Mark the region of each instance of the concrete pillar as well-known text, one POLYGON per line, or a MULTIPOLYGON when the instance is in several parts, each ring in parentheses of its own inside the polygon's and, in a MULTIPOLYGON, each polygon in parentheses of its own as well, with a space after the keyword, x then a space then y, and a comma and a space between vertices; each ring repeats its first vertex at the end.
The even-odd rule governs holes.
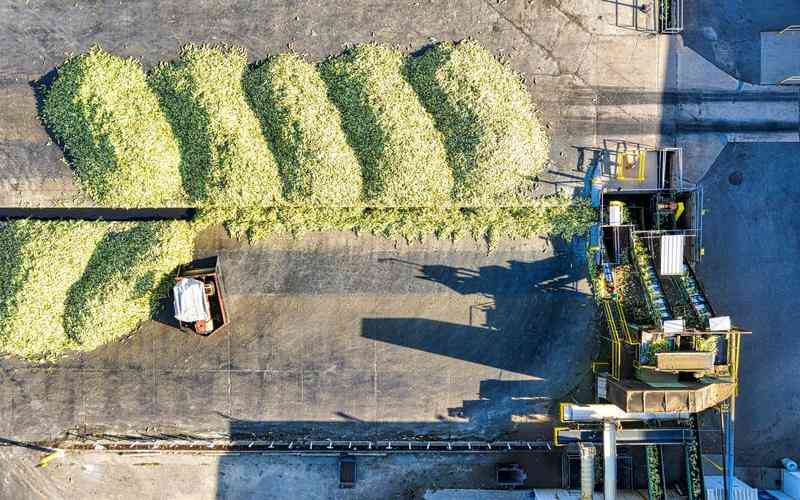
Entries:
POLYGON ((594 468, 594 463, 596 454, 596 450, 593 444, 585 444, 581 443, 579 446, 580 454, 580 470, 581 500, 592 500, 595 481, 594 468))
POLYGON ((606 420, 603 425, 603 442, 604 464, 604 494, 605 500, 615 500, 617 486, 616 483, 617 473, 616 434, 616 422, 606 420))

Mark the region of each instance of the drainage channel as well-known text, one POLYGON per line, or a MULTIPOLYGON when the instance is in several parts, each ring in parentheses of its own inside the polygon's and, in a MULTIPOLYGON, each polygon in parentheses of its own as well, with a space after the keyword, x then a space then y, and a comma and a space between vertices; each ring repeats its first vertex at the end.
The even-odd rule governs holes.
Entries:
POLYGON ((21 207, 17 208, 0 208, 0 220, 15 220, 24 219, 47 220, 96 220, 119 221, 146 221, 169 220, 188 220, 193 218, 196 212, 196 208, 144 208, 136 209, 102 208, 91 207, 85 208, 36 208, 21 207))

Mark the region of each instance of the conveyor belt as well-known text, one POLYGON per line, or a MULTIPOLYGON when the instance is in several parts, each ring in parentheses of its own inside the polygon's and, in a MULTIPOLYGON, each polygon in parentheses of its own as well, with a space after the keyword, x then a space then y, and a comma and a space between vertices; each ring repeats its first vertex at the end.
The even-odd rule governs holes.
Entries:
POLYGON ((686 467, 687 487, 688 500, 706 500, 706 492, 702 464, 702 452, 699 429, 696 415, 690 416, 690 429, 691 437, 684 447, 684 451, 686 467))
POLYGON ((713 313, 703 291, 689 266, 684 263, 684 272, 680 277, 679 282, 685 291, 692 306, 702 325, 706 325, 708 320, 713 314, 713 313))
POLYGON ((634 262, 646 295, 647 301, 654 319, 658 325, 673 318, 668 304, 659 278, 655 270, 651 256, 648 250, 640 241, 634 240, 634 248, 638 246, 644 249, 643 251, 638 251, 634 249, 634 262))
MULTIPOLYGON (((682 445, 691 438, 691 430, 684 428, 658 428, 654 429, 626 429, 618 430, 616 434, 617 444, 632 445, 682 445)), ((602 444, 603 440, 602 429, 591 428, 579 429, 564 428, 555 430, 556 440, 557 445, 565 445, 571 443, 589 443, 602 444)))
POLYGON ((648 494, 649 500, 666 500, 666 494, 667 496, 664 464, 662 447, 658 445, 648 445, 646 448, 647 474, 648 478, 648 494))

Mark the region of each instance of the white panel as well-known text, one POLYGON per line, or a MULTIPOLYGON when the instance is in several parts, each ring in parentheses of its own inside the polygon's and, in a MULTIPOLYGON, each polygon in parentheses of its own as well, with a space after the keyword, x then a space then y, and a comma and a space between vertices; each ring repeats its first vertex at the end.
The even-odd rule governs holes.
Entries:
POLYGON ((660 275, 683 275, 684 235, 665 235, 661 237, 660 260, 660 275))
POLYGON ((609 205, 609 224, 613 226, 618 226, 622 224, 622 207, 618 205, 609 205))
POLYGON ((800 472, 790 472, 784 469, 782 472, 782 489, 785 494, 795 499, 800 499, 800 472))
POLYGON ((713 317, 709 318, 709 330, 714 331, 729 331, 731 328, 731 321, 729 316, 722 316, 720 317, 713 317))
POLYGON ((680 333, 684 331, 685 327, 684 320, 682 319, 678 319, 674 320, 667 320, 663 322, 663 329, 665 333, 680 333))
MULTIPOLYGON (((712 476, 706 475, 704 478, 708 500, 725 500, 724 487, 724 482, 722 476, 712 476)), ((758 490, 751 487, 734 476, 732 500, 758 500, 758 490)))

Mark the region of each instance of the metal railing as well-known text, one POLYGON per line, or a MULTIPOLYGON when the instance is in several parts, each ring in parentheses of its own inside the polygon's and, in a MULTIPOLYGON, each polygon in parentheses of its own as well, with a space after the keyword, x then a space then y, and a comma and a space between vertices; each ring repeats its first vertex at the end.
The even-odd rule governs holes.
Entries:
POLYGON ((800 25, 790 25, 785 28, 779 32, 779 35, 783 35, 787 32, 794 31, 800 31, 800 25))
POLYGON ((656 7, 656 21, 658 33, 669 34, 678 34, 684 31, 684 17, 683 0, 655 0, 654 4, 656 7))
POLYGON ((550 451, 551 445, 550 441, 468 441, 464 440, 442 441, 402 440, 346 440, 336 439, 302 440, 274 440, 259 436, 253 436, 249 439, 244 437, 221 434, 214 436, 174 436, 162 434, 148 435, 115 435, 111 434, 89 435, 71 433, 66 438, 54 443, 51 447, 56 450, 91 451, 106 451, 118 453, 166 452, 207 453, 214 454, 240 452, 307 454, 346 453, 352 454, 367 453, 422 453, 426 452, 451 453, 490 453, 514 451, 550 451))
POLYGON ((792 76, 784 79, 779 82, 778 85, 800 85, 800 75, 796 76, 792 76))

